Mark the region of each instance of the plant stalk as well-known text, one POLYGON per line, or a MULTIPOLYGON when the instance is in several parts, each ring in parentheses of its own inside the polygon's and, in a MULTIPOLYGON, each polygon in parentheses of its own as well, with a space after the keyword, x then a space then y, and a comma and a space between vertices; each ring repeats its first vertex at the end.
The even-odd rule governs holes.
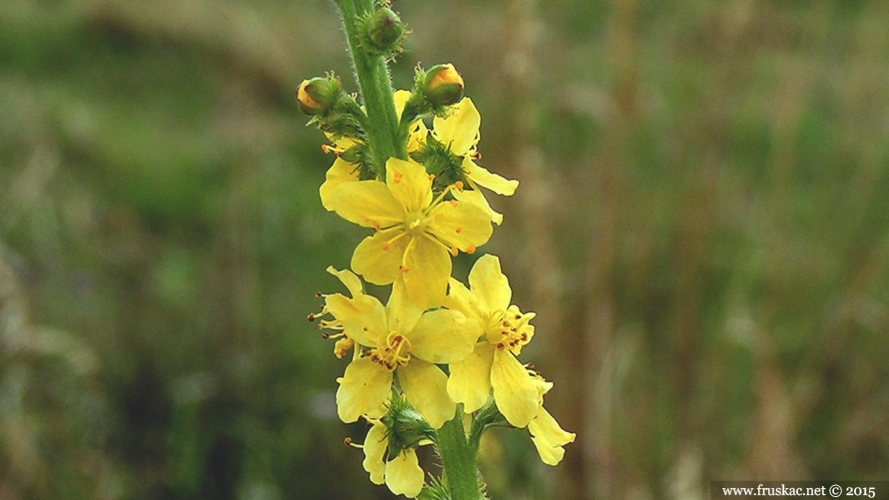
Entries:
POLYGON ((454 419, 445 423, 437 432, 436 447, 441 457, 443 465, 443 476, 451 495, 452 500, 480 500, 481 496, 480 480, 477 463, 477 445, 469 442, 464 431, 462 415, 462 409, 454 419))
POLYGON ((365 130, 376 168, 381 177, 385 178, 385 163, 391 157, 407 160, 406 144, 398 138, 399 120, 396 113, 393 97, 393 89, 385 57, 372 55, 361 47, 361 33, 362 25, 359 21, 359 17, 369 15, 373 10, 373 0, 335 0, 340 12, 342 23, 347 36, 348 46, 353 68, 368 119, 365 130))

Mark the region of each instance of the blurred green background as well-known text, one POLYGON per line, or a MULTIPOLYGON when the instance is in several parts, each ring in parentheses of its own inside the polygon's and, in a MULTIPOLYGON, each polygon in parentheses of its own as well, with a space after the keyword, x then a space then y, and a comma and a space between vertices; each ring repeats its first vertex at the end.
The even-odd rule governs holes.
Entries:
MULTIPOLYGON (((415 63, 454 62, 482 116, 481 164, 522 183, 516 197, 493 200, 507 217, 484 250, 500 255, 520 308, 537 312, 537 337, 523 357, 556 384, 546 403, 565 428, 579 433, 559 468, 545 467, 522 432, 496 432, 483 450, 485 476, 493 499, 708 499, 709 480, 886 479, 889 463, 889 10, 882 0, 793 1, 487 0, 474 2, 403 0, 394 4, 413 33, 392 72, 396 87, 408 86, 415 63)), ((0 499, 381 499, 393 496, 368 481, 359 451, 341 445, 346 435, 361 441, 365 427, 337 421, 333 395, 344 366, 304 317, 320 306, 313 293, 340 289, 325 267, 344 267, 364 232, 322 209, 316 192, 332 159, 321 152, 322 133, 305 126, 292 94, 301 79, 333 70, 354 90, 333 4, 326 0, 3 0, 0 4, 0 499)), ((473 259, 461 257, 455 271, 463 277, 473 259)))

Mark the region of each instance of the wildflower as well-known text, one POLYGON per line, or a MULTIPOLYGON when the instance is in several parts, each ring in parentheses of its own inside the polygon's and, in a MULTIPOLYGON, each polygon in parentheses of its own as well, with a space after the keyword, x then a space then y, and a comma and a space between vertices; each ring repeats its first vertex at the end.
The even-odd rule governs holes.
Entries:
POLYGON ((363 447, 365 458, 363 462, 364 469, 369 473, 371 482, 378 485, 386 484, 394 494, 401 494, 413 499, 418 496, 424 483, 424 473, 419 464, 415 448, 405 448, 401 450, 392 458, 386 460, 389 450, 389 439, 386 426, 378 419, 368 419, 372 426, 367 435, 363 447))
POLYGON ((539 410, 537 414, 528 425, 528 429, 541 459, 546 465, 556 466, 564 457, 564 446, 575 441, 576 434, 564 431, 554 418, 543 406, 543 395, 552 388, 552 383, 545 381, 541 376, 534 374, 533 379, 538 391, 539 410))
POLYGON ((509 196, 513 195, 519 184, 517 180, 508 180, 476 164, 474 160, 478 158, 477 147, 481 117, 473 102, 467 97, 452 107, 449 115, 443 118, 436 116, 433 121, 432 135, 435 140, 450 148, 450 152, 461 160, 460 166, 471 189, 454 194, 456 198, 475 204, 489 213, 492 221, 499 225, 502 221, 503 216, 493 210, 478 188, 483 187, 501 195, 509 196))
POLYGON ((510 305, 512 293, 506 276, 502 273, 499 260, 496 256, 484 255, 476 262, 469 274, 470 289, 455 279, 450 279, 450 290, 445 302, 445 306, 461 312, 485 326, 483 340, 476 344, 473 353, 463 361, 451 364, 448 392, 452 399, 464 405, 464 411, 471 413, 482 407, 487 400, 492 389, 495 403, 498 409, 513 426, 521 428, 529 424, 538 412, 538 391, 528 371, 516 358, 534 335, 534 327, 528 323, 534 317, 535 313, 523 313, 514 305, 510 305))
POLYGON ((488 216, 478 206, 453 200, 443 201, 444 196, 458 188, 454 184, 433 199, 432 180, 420 164, 392 158, 387 163, 387 182, 361 181, 344 183, 331 192, 328 198, 329 205, 346 220, 376 230, 375 234, 364 239, 355 250, 351 262, 351 268, 372 283, 383 285, 402 280, 411 299, 425 307, 437 307, 444 298, 452 266, 449 254, 456 256, 459 251, 471 253, 490 238, 493 230, 488 216))
POLYGON ((434 364, 457 362, 471 353, 475 340, 481 332, 481 325, 466 318, 461 312, 442 309, 426 312, 420 307, 406 299, 403 285, 400 281, 395 284, 386 308, 373 296, 362 295, 350 299, 340 294, 325 296, 325 311, 336 319, 329 324, 339 328, 361 348, 346 369, 336 394, 339 417, 346 423, 354 422, 362 415, 377 417, 385 412, 384 404, 389 398, 394 375, 397 375, 400 386, 407 400, 435 430, 454 416, 455 404, 447 395, 447 375, 434 364))

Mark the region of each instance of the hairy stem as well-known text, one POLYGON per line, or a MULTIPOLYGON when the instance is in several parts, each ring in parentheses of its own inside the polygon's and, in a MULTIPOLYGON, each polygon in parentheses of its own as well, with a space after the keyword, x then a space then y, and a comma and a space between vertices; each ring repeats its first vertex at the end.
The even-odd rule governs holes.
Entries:
POLYGON ((406 144, 398 139, 398 120, 393 99, 393 90, 386 60, 381 56, 371 55, 362 48, 360 31, 362 27, 359 18, 373 12, 373 0, 335 0, 339 10, 346 35, 353 68, 367 116, 366 132, 376 169, 382 177, 385 173, 385 164, 389 157, 407 159, 406 144))
POLYGON ((477 459, 477 443, 472 443, 468 441, 464 430, 461 410, 454 419, 444 424, 437 432, 436 446, 443 463, 443 475, 451 495, 452 500, 479 500, 481 496, 480 479, 478 474, 477 459))

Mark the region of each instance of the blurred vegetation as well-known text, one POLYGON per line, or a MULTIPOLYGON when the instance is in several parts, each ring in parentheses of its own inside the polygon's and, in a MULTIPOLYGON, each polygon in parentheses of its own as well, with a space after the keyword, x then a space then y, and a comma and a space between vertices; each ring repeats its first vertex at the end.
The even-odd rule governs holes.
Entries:
MULTIPOLYGON (((431 2, 401 0, 395 5, 414 33, 393 71, 396 86, 407 86, 415 63, 454 62, 482 114, 482 164, 523 183, 516 197, 494 201, 507 217, 486 249, 500 255, 521 309, 538 311, 538 334, 528 357, 556 386, 546 405, 577 438, 559 469, 541 466, 529 441, 516 431, 496 433, 484 448, 485 470, 492 498, 706 498, 710 479, 885 479, 889 456, 889 12, 879 0, 678 2, 626 0, 431 2)), ((111 0, 5 0, 0 3, 0 499, 348 499, 391 498, 367 480, 358 451, 340 445, 346 435, 361 441, 365 428, 336 420, 333 394, 343 366, 304 318, 319 305, 313 293, 337 289, 325 266, 345 267, 362 233, 321 208, 316 191, 331 160, 318 149, 323 135, 304 126, 291 94, 301 79, 333 70, 354 90, 334 9, 328 0, 204 0, 115 2, 111 0)))

